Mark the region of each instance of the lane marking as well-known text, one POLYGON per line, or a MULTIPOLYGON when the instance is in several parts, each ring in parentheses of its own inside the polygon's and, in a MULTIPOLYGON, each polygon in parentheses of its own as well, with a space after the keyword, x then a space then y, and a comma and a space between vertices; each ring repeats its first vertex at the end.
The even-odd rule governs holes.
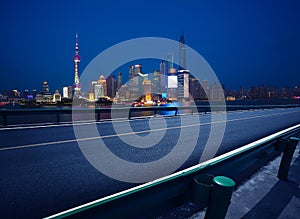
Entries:
POLYGON ((285 112, 273 114, 263 115, 254 116, 241 118, 237 118, 228 120, 223 120, 219 121, 202 123, 192 124, 181 126, 176 126, 164 128, 160 128, 156 129, 139 131, 135 132, 131 132, 101 136, 83 138, 79 139, 73 139, 58 141, 47 142, 32 144, 15 146, 0 148, 0 151, 29 148, 33 147, 37 147, 51 145, 60 144, 71 143, 79 141, 88 141, 100 139, 111 138, 121 136, 125 136, 129 135, 147 133, 153 131, 158 131, 171 130, 184 128, 188 128, 198 126, 203 126, 212 124, 216 124, 228 122, 232 122, 239 121, 248 120, 265 117, 269 117, 287 114, 297 113, 300 111, 296 111, 292 112, 285 112))

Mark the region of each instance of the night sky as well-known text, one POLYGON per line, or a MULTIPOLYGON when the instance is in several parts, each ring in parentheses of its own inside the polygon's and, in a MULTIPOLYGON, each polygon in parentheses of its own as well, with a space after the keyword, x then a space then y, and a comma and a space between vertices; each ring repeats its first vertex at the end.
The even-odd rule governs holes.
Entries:
MULTIPOLYGON (((45 1, 22 1, 0 0, 0 25, 1 29, 0 40, 0 72, 1 76, 0 85, 0 92, 6 89, 40 89, 44 80, 48 81, 52 92, 56 89, 61 90, 63 86, 73 85, 73 56, 75 52, 75 34, 79 33, 79 53, 81 57, 80 72, 84 69, 91 60, 101 52, 113 45, 129 39, 140 37, 162 37, 175 40, 179 40, 180 35, 184 32, 186 44, 193 48, 205 58, 214 70, 221 82, 228 88, 249 87, 253 85, 273 85, 278 87, 299 85, 300 53, 300 1, 260 1, 203 1, 199 0, 153 1, 66 1, 45 1)), ((148 73, 160 67, 143 65, 143 71, 148 73)))

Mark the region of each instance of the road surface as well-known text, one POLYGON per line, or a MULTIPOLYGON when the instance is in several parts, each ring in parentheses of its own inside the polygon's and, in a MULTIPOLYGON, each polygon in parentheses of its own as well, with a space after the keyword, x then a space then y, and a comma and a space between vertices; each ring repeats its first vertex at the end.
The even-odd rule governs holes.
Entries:
MULTIPOLYGON (((189 115, 178 117, 162 117, 142 119, 98 122, 77 123, 75 130, 80 133, 75 136, 73 124, 45 125, 37 125, 22 127, 12 127, 0 128, 0 170, 1 174, 0 183, 0 218, 38 218, 45 217, 131 187, 135 186, 135 183, 122 182, 111 178, 96 169, 85 157, 81 146, 91 146, 91 151, 85 153, 93 154, 93 146, 97 145, 100 141, 105 143, 109 151, 127 162, 136 164, 151 163, 165 157, 172 151, 179 140, 183 141, 185 145, 194 144, 192 135, 197 134, 197 140, 185 162, 176 168, 182 169, 198 163, 208 140, 213 125, 226 125, 224 137, 215 155, 218 155, 256 140, 275 132, 300 123, 300 108, 292 108, 290 109, 279 109, 231 112, 227 113, 227 118, 224 119, 224 113, 219 113, 213 122, 211 114, 189 115), (183 136, 179 135, 183 130, 191 135, 183 136)), ((113 161, 105 159, 100 161, 109 167, 116 168, 113 161)), ((176 159, 186 155, 185 151, 181 149, 174 155, 176 159)), ((164 172, 164 167, 151 170, 158 176, 160 171, 164 172)), ((128 173, 124 172, 123 175, 130 174, 131 169, 128 173)), ((168 164, 172 166, 173 159, 168 164)))

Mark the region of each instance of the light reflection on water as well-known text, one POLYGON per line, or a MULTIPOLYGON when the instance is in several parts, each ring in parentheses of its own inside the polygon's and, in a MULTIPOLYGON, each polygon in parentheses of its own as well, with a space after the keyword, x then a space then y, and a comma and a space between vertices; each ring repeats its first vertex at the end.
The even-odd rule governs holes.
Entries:
MULTIPOLYGON (((54 123, 58 120, 55 114, 51 115, 52 114, 35 114, 33 115, 18 115, 8 116, 8 125, 15 124, 21 124, 44 123, 54 123)), ((241 100, 226 102, 227 105, 281 105, 296 104, 300 104, 300 100, 286 99, 274 99, 272 100, 241 100)), ((92 105, 86 106, 76 106, 75 109, 90 109, 90 114, 88 115, 83 113, 83 114, 78 115, 79 120, 97 120, 97 116, 95 113, 95 117, 91 115, 92 109, 99 108, 99 107, 92 105)), ((130 115, 133 117, 153 116, 153 112, 149 111, 145 111, 143 112, 135 112, 130 115)), ((173 102, 171 103, 167 103, 161 106, 170 106, 174 107, 181 106, 189 106, 194 104, 187 102, 182 103, 178 102, 173 102)), ((72 109, 72 106, 41 106, 39 109, 41 110, 46 109, 72 109)), ((60 114, 60 122, 72 122, 72 114, 60 114)), ((1 107, 0 110, 11 109, 23 109, 27 111, 31 108, 22 108, 16 104, 15 105, 9 104, 4 107, 1 107)), ((158 111, 157 114, 162 115, 171 116, 175 114, 175 111, 158 111)), ((101 113, 100 120, 111 119, 111 113, 101 113)), ((128 118, 128 111, 120 111, 118 118, 128 118)), ((127 104, 113 104, 113 108, 131 107, 127 104)), ((207 101, 196 102, 197 105, 207 105, 210 103, 207 101)), ((192 112, 190 110, 180 110, 177 114, 183 114, 192 112)), ((4 117, 0 116, 0 125, 3 124, 3 118, 4 117)), ((111 108, 112 106, 108 105, 106 106, 101 106, 101 108, 111 108)))

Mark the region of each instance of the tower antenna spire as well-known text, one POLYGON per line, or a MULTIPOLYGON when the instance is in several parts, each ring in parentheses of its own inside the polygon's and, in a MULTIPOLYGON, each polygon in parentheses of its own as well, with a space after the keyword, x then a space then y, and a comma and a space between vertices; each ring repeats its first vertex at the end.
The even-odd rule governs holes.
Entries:
POLYGON ((73 58, 74 64, 74 95, 75 97, 79 97, 81 88, 79 82, 79 65, 80 59, 79 52, 78 35, 78 33, 76 33, 76 37, 75 50, 75 54, 73 58))

